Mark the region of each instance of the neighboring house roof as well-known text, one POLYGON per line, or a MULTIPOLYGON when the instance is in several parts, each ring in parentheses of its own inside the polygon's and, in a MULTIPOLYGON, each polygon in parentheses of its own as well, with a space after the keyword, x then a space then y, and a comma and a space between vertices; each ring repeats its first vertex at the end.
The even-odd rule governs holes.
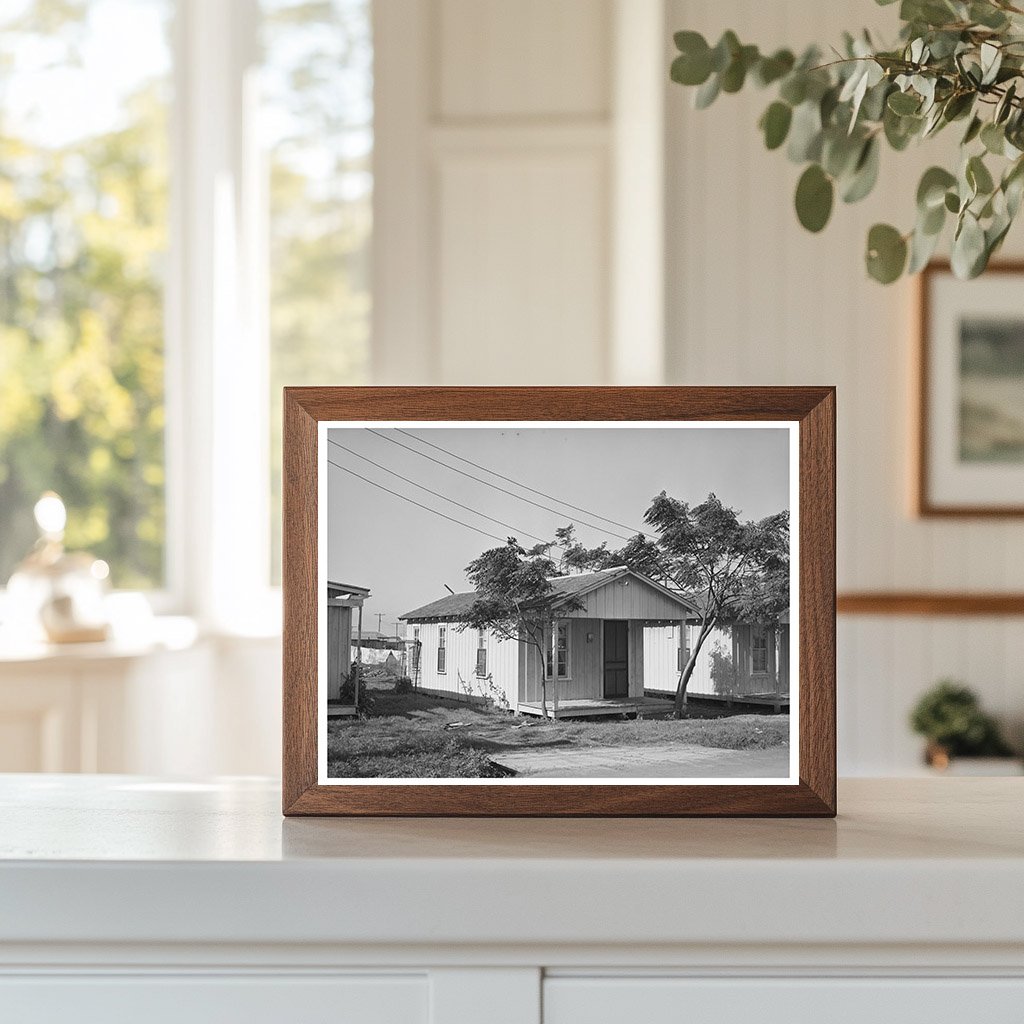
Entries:
POLYGON ((366 588, 344 583, 331 581, 329 580, 327 584, 328 593, 335 592, 339 595, 346 594, 356 597, 366 597, 370 596, 370 590, 366 588))
MULTIPOLYGON (((597 571, 551 578, 550 582, 554 593, 560 597, 577 599, 624 576, 630 576, 640 580, 662 593, 678 604, 692 611, 694 606, 690 600, 664 587, 651 579, 624 566, 620 566, 597 571)), ((468 613, 477 597, 477 592, 463 592, 450 595, 403 614, 400 619, 404 621, 435 619, 460 620, 468 613)))

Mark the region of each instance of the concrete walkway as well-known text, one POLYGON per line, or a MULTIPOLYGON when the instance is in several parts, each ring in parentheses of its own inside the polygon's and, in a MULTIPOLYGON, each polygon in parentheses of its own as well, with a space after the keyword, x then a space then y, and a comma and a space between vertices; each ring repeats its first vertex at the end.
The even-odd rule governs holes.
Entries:
POLYGON ((492 760, 515 770, 523 777, 551 778, 786 778, 789 773, 789 748, 783 746, 767 749, 733 750, 686 744, 653 744, 642 746, 610 746, 539 748, 496 752, 492 760))

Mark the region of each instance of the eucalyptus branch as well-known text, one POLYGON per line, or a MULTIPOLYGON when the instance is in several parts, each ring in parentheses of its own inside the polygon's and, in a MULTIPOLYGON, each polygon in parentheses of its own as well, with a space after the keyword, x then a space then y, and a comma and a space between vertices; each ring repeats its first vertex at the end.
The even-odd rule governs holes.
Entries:
MULTIPOLYGON (((673 62, 670 76, 680 84, 697 87, 696 105, 703 110, 722 93, 736 93, 750 81, 777 92, 758 123, 769 151, 785 146, 788 159, 805 166, 796 188, 795 205, 798 221, 809 231, 820 232, 830 220, 837 195, 847 204, 862 200, 875 188, 880 170, 879 149, 885 144, 899 152, 959 121, 964 125, 960 161, 955 168, 932 167, 922 176, 916 195, 915 225, 907 232, 879 223, 869 230, 865 257, 868 274, 881 283, 893 282, 905 272, 916 273, 930 261, 949 219, 953 219, 952 267, 959 277, 970 278, 982 273, 1020 210, 1024 186, 1024 26, 1013 17, 1024 17, 1024 10, 1008 0, 992 0, 988 5, 966 0, 901 0, 899 44, 890 50, 876 48, 866 33, 859 39, 846 35, 843 49, 832 48, 838 59, 822 62, 816 47, 798 57, 786 49, 765 55, 727 30, 713 47, 699 33, 684 31, 674 35, 679 54, 673 62)), ((894 0, 876 0, 885 7, 894 0)))

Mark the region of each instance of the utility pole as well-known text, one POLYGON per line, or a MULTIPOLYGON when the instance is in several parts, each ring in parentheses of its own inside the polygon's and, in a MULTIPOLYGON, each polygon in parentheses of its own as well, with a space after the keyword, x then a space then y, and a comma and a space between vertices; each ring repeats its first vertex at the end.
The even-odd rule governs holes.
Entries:
POLYGON ((377 612, 378 620, 378 629, 377 631, 379 635, 381 632, 381 625, 384 612, 377 612))

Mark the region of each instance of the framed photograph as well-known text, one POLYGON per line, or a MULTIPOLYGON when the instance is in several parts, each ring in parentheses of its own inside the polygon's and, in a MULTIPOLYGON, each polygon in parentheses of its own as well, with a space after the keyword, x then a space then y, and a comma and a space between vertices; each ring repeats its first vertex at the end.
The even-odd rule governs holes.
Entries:
POLYGON ((920 516, 1024 516, 1024 307, 1020 299, 1024 285, 1024 263, 991 264, 982 277, 968 281, 957 280, 946 263, 934 263, 921 274, 919 300, 918 420, 916 492, 916 510, 920 516))
POLYGON ((835 814, 835 394, 833 388, 373 388, 286 388, 284 406, 284 813, 289 815, 638 816, 728 815, 831 816, 835 814))

